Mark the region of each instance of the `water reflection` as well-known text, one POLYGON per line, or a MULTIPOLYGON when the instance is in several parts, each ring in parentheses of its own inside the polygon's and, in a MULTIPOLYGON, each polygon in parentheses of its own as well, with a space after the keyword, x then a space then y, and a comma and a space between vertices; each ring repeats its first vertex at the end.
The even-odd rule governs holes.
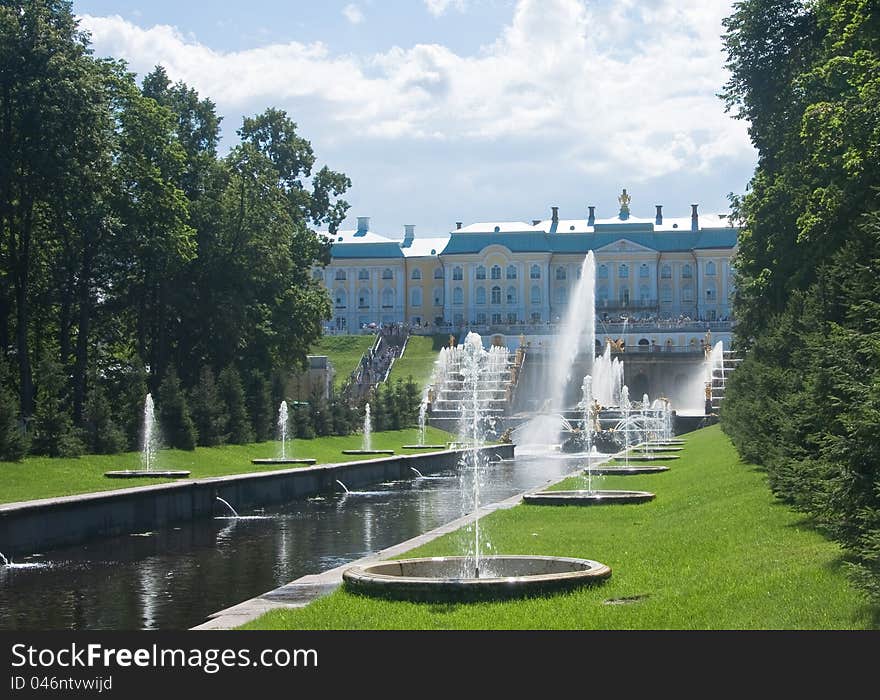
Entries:
MULTIPOLYGON (((100 539, 83 545, 19 558, 15 566, 0 568, 0 629, 181 629, 201 623, 210 614, 303 576, 335 567, 410 538, 462 515, 462 501, 454 471, 437 474, 446 478, 417 478, 368 487, 366 491, 328 493, 280 506, 242 514, 240 518, 210 518, 147 533, 100 539)), ((488 465, 482 502, 488 504, 572 471, 579 465, 578 459, 552 459, 531 455, 488 465)))

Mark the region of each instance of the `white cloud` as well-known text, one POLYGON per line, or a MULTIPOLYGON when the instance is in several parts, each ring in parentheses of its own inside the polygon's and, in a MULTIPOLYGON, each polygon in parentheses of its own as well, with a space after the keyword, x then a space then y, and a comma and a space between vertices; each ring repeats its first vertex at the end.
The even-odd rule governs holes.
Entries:
MULTIPOLYGON (((214 51, 164 24, 143 29, 118 16, 81 18, 99 52, 125 58, 140 75, 161 61, 173 79, 183 80, 230 112, 254 113, 273 103, 295 115, 312 114, 325 131, 318 135, 335 143, 357 144, 363 139, 405 139, 458 145, 505 143, 509 152, 541 142, 554 148, 547 154, 559 168, 634 181, 708 170, 726 162, 753 158, 744 123, 729 119, 716 95, 726 79, 721 50, 721 19, 731 11, 729 1, 657 0, 649 4, 627 0, 585 3, 579 0, 519 0, 510 23, 493 42, 474 55, 461 55, 439 44, 418 44, 368 56, 339 53, 323 43, 276 44, 235 52, 214 51)), ((431 10, 445 11, 450 3, 443 0, 425 0, 431 10)))
POLYGON ((343 8, 342 13, 351 24, 359 24, 363 22, 365 18, 363 12, 357 5, 352 3, 347 5, 343 8))
POLYGON ((454 7, 460 11, 464 10, 465 3, 464 0, 424 0, 426 6, 429 12, 436 17, 443 15, 450 7, 454 7))

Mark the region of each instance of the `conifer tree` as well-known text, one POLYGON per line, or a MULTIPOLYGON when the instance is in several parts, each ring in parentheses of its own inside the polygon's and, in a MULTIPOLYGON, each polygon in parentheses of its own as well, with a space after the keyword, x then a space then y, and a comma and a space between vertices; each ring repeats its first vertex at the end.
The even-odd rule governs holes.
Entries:
POLYGON ((113 419, 113 411, 101 381, 93 377, 87 396, 84 415, 84 437, 87 451, 96 454, 115 454, 124 450, 127 442, 125 434, 113 419))
POLYGON ((20 461, 28 451, 28 440, 19 423, 17 412, 18 402, 16 396, 9 386, 9 369, 4 359, 0 355, 0 461, 20 461))
POLYGON ((198 444, 204 446, 214 446, 222 443, 225 438, 224 430, 228 419, 225 405, 222 400, 216 384, 213 372, 210 367, 204 366, 200 371, 198 384, 193 388, 190 398, 190 407, 192 418, 198 434, 198 444))
POLYGON ((220 397, 227 409, 227 419, 225 430, 228 442, 235 444, 244 444, 253 442, 254 436, 249 416, 245 393, 240 375, 234 365, 230 365, 221 372, 218 379, 218 390, 220 397))
POLYGON ((159 419, 164 437, 169 447, 185 450, 194 450, 197 442, 197 431, 190 414, 187 401, 174 367, 170 366, 159 388, 158 407, 159 419))
POLYGON ((39 386, 37 392, 37 404, 33 445, 34 452, 55 457, 66 457, 77 456, 82 453, 83 447, 73 423, 64 377, 60 365, 49 358, 43 358, 38 367, 39 386))

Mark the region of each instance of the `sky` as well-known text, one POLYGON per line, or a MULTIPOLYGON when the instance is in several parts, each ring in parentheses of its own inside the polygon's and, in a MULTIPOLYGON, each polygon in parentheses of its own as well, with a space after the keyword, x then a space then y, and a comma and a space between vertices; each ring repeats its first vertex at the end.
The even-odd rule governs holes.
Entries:
POLYGON ((619 191, 626 187, 633 216, 654 216, 654 205, 663 204, 666 216, 689 216, 692 202, 703 212, 727 212, 729 193, 743 193, 757 161, 743 121, 733 119, 717 96, 727 79, 721 38, 723 18, 732 12, 729 0, 354 0, 145 1, 74 0, 73 9, 90 35, 95 55, 123 58, 140 78, 161 63, 174 81, 181 80, 215 102, 223 121, 222 154, 235 145, 242 119, 273 107, 285 110, 312 145, 319 164, 348 174, 353 185, 344 198, 352 205, 343 228, 354 228, 356 216, 370 216, 372 230, 401 239, 404 224, 416 224, 416 236, 444 234, 461 222, 549 219, 551 205, 559 207, 561 218, 585 218, 588 205, 595 205, 597 217, 615 216, 619 191))

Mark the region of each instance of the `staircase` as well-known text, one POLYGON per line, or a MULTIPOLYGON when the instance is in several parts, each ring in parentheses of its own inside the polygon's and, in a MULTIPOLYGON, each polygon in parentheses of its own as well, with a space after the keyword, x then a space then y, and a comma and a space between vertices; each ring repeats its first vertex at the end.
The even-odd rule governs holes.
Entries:
POLYGON ((723 359, 720 366, 714 367, 712 371, 711 388, 709 397, 711 401, 712 413, 718 413, 725 394, 727 380, 731 374, 743 360, 736 355, 735 351, 725 350, 723 353, 723 359))
MULTIPOLYGON (((470 389, 465 387, 461 368, 462 352, 460 347, 442 349, 437 361, 428 394, 430 420, 431 424, 453 432, 457 429, 461 404, 470 397, 470 389)), ((519 369, 522 363, 522 356, 510 353, 507 348, 491 347, 486 363, 485 371, 481 372, 476 389, 481 411, 486 417, 498 419, 507 414, 516 386, 519 369)))

